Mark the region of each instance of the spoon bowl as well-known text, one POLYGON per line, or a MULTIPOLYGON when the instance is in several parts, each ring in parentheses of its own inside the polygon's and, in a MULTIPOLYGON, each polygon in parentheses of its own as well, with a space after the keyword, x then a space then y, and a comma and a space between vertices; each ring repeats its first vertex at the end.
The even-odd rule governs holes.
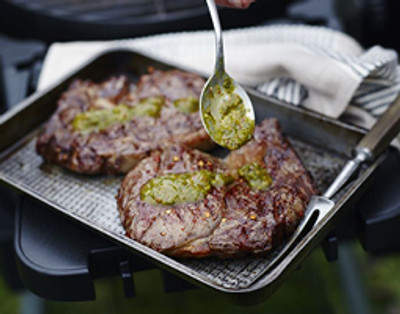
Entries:
POLYGON ((208 79, 202 91, 200 98, 200 112, 203 125, 213 141, 223 147, 233 150, 238 148, 250 140, 253 134, 255 123, 255 118, 254 111, 251 100, 245 90, 237 83, 225 72, 217 72, 208 79))
POLYGON ((254 110, 250 99, 245 90, 228 75, 225 70, 224 60, 222 30, 220 24, 216 6, 213 0, 206 0, 210 13, 215 32, 216 46, 216 61, 214 70, 214 74, 210 76, 204 87, 200 96, 200 112, 202 124, 212 140, 218 144, 231 150, 237 149, 243 145, 252 138, 255 124, 255 119, 254 110))

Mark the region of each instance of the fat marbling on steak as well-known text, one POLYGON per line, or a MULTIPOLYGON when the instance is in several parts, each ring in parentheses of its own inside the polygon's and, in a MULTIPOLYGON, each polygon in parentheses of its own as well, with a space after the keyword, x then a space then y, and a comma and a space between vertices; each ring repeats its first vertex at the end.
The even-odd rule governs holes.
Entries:
POLYGON ((196 75, 177 70, 165 71, 150 70, 149 74, 142 75, 137 86, 133 86, 125 76, 113 77, 99 84, 84 80, 77 80, 72 83, 68 90, 64 92, 58 102, 56 110, 45 126, 43 131, 38 138, 36 146, 38 153, 43 156, 45 161, 57 164, 76 172, 88 174, 103 174, 124 173, 128 171, 142 159, 149 155, 151 151, 169 143, 178 143, 201 149, 208 149, 213 145, 202 126, 198 112, 183 112, 177 108, 174 102, 184 98, 197 100, 205 81, 196 75), (140 108, 143 101, 152 97, 157 101, 158 111, 150 115, 142 115, 130 117, 128 121, 119 121, 108 124, 101 128, 85 132, 76 128, 77 117, 83 117, 87 114, 103 112, 102 119, 106 119, 109 112, 116 112, 123 118, 129 114, 130 110, 140 108))
POLYGON ((267 119, 255 128, 254 139, 238 150, 233 152, 224 160, 219 159, 193 149, 176 146, 156 151, 149 157, 143 160, 124 178, 117 197, 119 211, 127 236, 160 252, 177 257, 204 257, 208 256, 235 257, 245 254, 264 254, 280 244, 292 233, 302 217, 311 196, 317 192, 309 175, 289 143, 282 135, 276 119, 267 119), (202 169, 232 175, 233 180, 221 187, 212 187, 202 199, 194 202, 169 205, 156 204, 143 200, 142 191, 145 185, 152 179, 170 174, 192 173, 202 169), (256 164, 265 168, 272 178, 272 183, 269 188, 260 190, 252 188, 237 172, 243 165, 256 164))

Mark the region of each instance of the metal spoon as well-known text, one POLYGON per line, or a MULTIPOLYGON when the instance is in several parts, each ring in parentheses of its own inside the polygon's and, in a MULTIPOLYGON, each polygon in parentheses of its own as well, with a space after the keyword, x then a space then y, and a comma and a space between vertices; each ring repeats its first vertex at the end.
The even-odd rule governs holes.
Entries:
POLYGON ((251 139, 254 129, 255 119, 253 107, 250 99, 245 90, 228 75, 225 70, 222 32, 216 6, 214 0, 206 0, 214 28, 216 48, 216 58, 214 74, 210 76, 203 89, 200 98, 200 113, 202 122, 204 127, 214 142, 222 146, 233 150, 238 148, 251 139))

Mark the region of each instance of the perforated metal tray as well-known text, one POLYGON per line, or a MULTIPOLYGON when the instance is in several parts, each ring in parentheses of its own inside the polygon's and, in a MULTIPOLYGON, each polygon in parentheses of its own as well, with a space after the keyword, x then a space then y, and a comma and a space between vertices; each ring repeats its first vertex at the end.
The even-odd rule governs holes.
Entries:
MULTIPOLYGON (((171 66, 131 51, 117 51, 107 52, 95 58, 79 70, 47 90, 36 94, 20 104, 1 118, 0 132, 5 139, 0 143, 0 172, 1 180, 77 221, 158 264, 193 282, 230 296, 240 302, 250 303, 264 299, 271 294, 282 281, 320 241, 333 225, 335 216, 359 196, 366 182, 382 158, 362 170, 357 179, 353 180, 336 198, 336 205, 330 216, 312 229, 283 261, 268 273, 264 272, 274 253, 267 257, 248 257, 233 260, 229 259, 223 260, 214 258, 177 260, 163 255, 126 237, 120 223, 115 198, 122 176, 88 176, 78 175, 54 165, 44 164, 35 151, 35 138, 40 125, 52 112, 60 95, 76 77, 100 81, 112 75, 123 73, 134 79, 146 71, 149 65, 161 69, 167 69, 171 66)), ((278 118, 285 133, 307 168, 315 179, 319 188, 322 192, 334 178, 363 134, 362 130, 270 99, 254 91, 249 90, 255 109, 258 121, 271 116, 278 118)), ((221 154, 220 150, 211 153, 221 154)))

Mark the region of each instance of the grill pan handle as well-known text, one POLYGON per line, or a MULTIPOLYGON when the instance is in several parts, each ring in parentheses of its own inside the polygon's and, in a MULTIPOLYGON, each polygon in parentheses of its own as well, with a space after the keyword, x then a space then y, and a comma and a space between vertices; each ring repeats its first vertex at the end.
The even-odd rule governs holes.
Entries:
POLYGON ((368 133, 362 139, 355 149, 357 155, 361 152, 366 153, 368 160, 372 160, 379 156, 382 152, 390 143, 393 139, 400 131, 400 96, 395 101, 378 120, 368 133))

